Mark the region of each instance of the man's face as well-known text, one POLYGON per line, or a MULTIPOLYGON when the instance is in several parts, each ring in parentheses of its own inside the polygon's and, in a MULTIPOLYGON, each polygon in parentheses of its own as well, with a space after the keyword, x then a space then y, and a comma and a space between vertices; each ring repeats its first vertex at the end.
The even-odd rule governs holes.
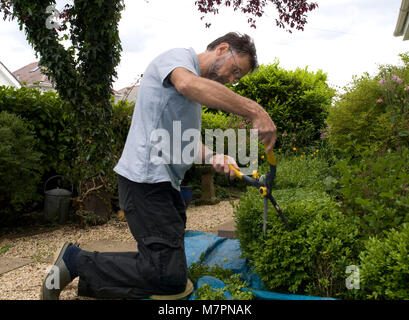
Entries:
POLYGON ((240 56, 235 53, 229 48, 222 56, 216 58, 214 62, 210 65, 207 77, 208 79, 216 81, 222 84, 230 83, 231 84, 239 80, 250 71, 250 66, 249 57, 246 55, 240 56))

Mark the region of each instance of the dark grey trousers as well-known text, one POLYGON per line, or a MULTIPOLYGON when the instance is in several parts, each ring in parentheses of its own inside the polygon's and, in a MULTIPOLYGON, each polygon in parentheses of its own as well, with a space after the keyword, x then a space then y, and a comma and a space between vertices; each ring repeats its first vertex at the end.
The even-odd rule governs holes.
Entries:
POLYGON ((169 182, 164 182, 152 184, 133 182, 123 177, 118 176, 120 207, 124 211, 131 232, 138 244, 138 252, 103 253, 99 252, 90 252, 82 250, 78 256, 77 268, 79 276, 78 295, 98 298, 119 299, 127 298, 132 299, 145 298, 153 294, 176 294, 184 291, 187 280, 187 270, 184 246, 184 234, 186 223, 186 206, 180 192, 173 188, 169 182))

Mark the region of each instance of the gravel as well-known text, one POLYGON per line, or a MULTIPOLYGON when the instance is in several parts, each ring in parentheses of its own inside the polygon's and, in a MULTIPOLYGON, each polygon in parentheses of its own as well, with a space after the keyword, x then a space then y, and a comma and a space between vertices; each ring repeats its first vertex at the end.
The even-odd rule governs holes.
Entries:
MULTIPOLYGON (((35 300, 39 299, 40 288, 48 267, 52 260, 53 255, 59 243, 67 241, 82 243, 86 243, 99 240, 103 240, 122 241, 129 242, 134 240, 128 228, 126 221, 119 218, 114 218, 104 225, 98 226, 81 228, 75 225, 67 225, 51 231, 29 236, 22 234, 16 234, 4 237, 0 241, 0 248, 9 247, 7 251, 1 254, 0 257, 21 258, 29 258, 33 261, 27 265, 0 275, 0 300, 35 300)), ((216 233, 218 225, 225 223, 233 218, 233 209, 229 201, 221 201, 218 205, 194 206, 189 206, 187 210, 187 230, 197 230, 216 233)), ((61 300, 86 300, 87 298, 77 296, 77 292, 78 278, 65 288, 60 297, 61 300)))

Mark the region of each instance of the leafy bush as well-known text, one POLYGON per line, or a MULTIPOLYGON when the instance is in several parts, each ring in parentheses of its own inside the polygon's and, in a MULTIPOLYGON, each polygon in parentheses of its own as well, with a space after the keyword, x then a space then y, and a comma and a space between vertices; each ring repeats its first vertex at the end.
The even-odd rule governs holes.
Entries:
POLYGON ((358 146, 370 147, 376 150, 396 149, 403 145, 409 146, 409 56, 401 55, 404 65, 400 67, 392 66, 380 66, 378 75, 372 77, 367 73, 360 77, 356 78, 330 109, 327 121, 329 125, 329 140, 334 147, 341 149, 346 153, 359 154, 358 146))
POLYGON ((205 135, 205 130, 207 129, 211 129, 213 130, 221 128, 225 128, 228 121, 229 116, 225 113, 219 110, 218 111, 214 110, 214 112, 211 112, 212 109, 209 109, 203 106, 202 111, 202 116, 201 129, 202 137, 206 136, 205 135))
POLYGON ((345 212, 351 216, 359 218, 362 236, 367 237, 370 235, 380 234, 384 231, 394 227, 398 227, 403 223, 409 221, 409 150, 405 149, 400 152, 388 152, 382 156, 378 155, 371 150, 367 150, 362 153, 362 157, 359 161, 349 160, 344 160, 339 162, 336 167, 342 176, 339 181, 343 207, 345 212))
POLYGON ((386 233, 386 237, 382 239, 375 237, 370 238, 366 243, 365 249, 360 255, 361 264, 360 271, 360 281, 361 289, 365 291, 369 299, 394 299, 405 300, 409 299, 409 224, 403 224, 400 230, 392 229, 386 233))
POLYGON ((136 103, 125 101, 119 101, 115 104, 113 98, 112 100, 113 109, 112 126, 113 130, 112 131, 114 135, 113 140, 113 146, 114 156, 119 160, 123 150, 127 137, 129 129, 131 125, 134 107, 136 103))
POLYGON ((29 89, 25 87, 18 89, 2 86, 0 89, 0 111, 5 111, 16 114, 29 123, 30 127, 34 131, 37 139, 33 149, 43 153, 42 165, 46 173, 48 171, 61 173, 65 172, 73 155, 73 133, 71 125, 71 118, 72 116, 68 107, 59 97, 56 93, 50 92, 43 93, 35 89, 29 89))
POLYGON ((306 68, 293 71, 288 71, 279 67, 279 62, 273 64, 260 66, 257 72, 248 75, 242 78, 238 84, 230 87, 234 92, 251 99, 263 106, 272 118, 277 127, 279 133, 277 147, 282 148, 298 147, 308 145, 319 138, 320 135, 319 130, 324 127, 324 122, 327 116, 328 110, 335 92, 326 83, 326 75, 321 71, 315 72, 309 72, 306 68), (290 145, 286 145, 286 136, 291 136, 290 145))
POLYGON ((277 155, 277 175, 275 179, 274 189, 283 189, 307 187, 311 188, 315 187, 325 189, 325 179, 332 174, 327 162, 313 155, 302 155, 283 158, 277 155))
POLYGON ((37 142, 33 132, 25 122, 17 116, 4 111, 0 113, 0 182, 0 221, 4 224, 10 220, 14 219, 18 219, 18 215, 13 214, 29 202, 41 199, 36 193, 37 184, 40 180, 42 172, 40 161, 43 155, 32 148, 37 142))
POLYGON ((353 220, 342 214, 341 209, 325 192, 303 188, 274 191, 274 195, 292 227, 291 231, 287 229, 273 207, 269 206, 266 238, 263 238, 262 226, 263 222, 263 200, 253 187, 244 195, 240 199, 239 203, 235 209, 235 215, 237 222, 237 230, 243 255, 247 257, 269 290, 333 297, 346 295, 345 290, 345 268, 349 265, 356 264, 359 242, 357 242, 358 229, 353 220))

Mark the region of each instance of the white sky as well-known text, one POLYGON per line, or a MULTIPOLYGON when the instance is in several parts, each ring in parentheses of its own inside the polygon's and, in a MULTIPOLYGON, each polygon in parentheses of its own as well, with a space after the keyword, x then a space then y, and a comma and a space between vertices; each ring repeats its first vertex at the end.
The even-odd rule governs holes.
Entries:
MULTIPOLYGON (((133 83, 139 74, 143 73, 150 61, 163 51, 176 47, 193 47, 197 53, 204 52, 208 43, 230 31, 236 31, 249 34, 255 41, 260 64, 269 64, 278 58, 281 67, 292 70, 298 67, 303 68, 307 66, 310 71, 321 69, 328 74, 328 83, 338 89, 348 84, 354 75, 360 75, 365 72, 375 73, 379 64, 399 64, 398 54, 409 51, 409 42, 393 36, 398 16, 401 0, 314 0, 319 3, 319 8, 308 14, 308 22, 305 27, 305 31, 295 31, 291 34, 276 27, 274 18, 276 14, 274 8, 270 6, 263 17, 258 20, 257 29, 249 28, 246 15, 224 8, 219 15, 206 15, 205 20, 212 23, 210 28, 205 28, 204 21, 200 20, 201 15, 194 5, 194 0, 125 0, 126 6, 120 22, 120 33, 123 49, 121 63, 117 68, 118 76, 114 84, 114 89, 118 90, 133 83)), ((18 29, 17 23, 0 20, 0 60, 9 70, 14 71, 36 60, 34 52, 27 43, 23 32, 18 29)), ((57 9, 62 9, 66 1, 58 1, 57 9)))

